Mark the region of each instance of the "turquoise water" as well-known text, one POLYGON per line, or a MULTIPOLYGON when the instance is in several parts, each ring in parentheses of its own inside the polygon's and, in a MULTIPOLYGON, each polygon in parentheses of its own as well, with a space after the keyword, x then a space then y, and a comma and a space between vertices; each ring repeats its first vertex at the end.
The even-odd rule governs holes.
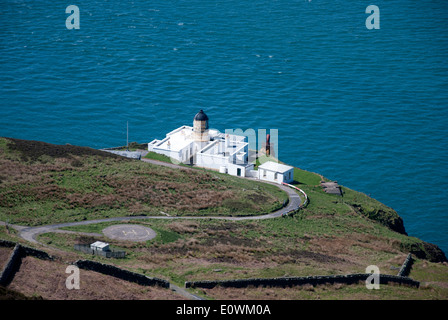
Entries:
POLYGON ((164 0, 142 1, 15 1, 3 0, 0 5, 0 136, 39 140, 59 144, 69 143, 97 148, 126 144, 126 121, 129 121, 130 141, 148 142, 183 124, 191 124, 194 113, 203 108, 210 118, 210 126, 217 129, 279 129, 279 159, 296 166, 319 173, 346 186, 368 194, 398 211, 409 234, 438 245, 448 253, 448 212, 446 183, 448 179, 448 31, 448 4, 444 1, 322 1, 242 0, 174 1, 164 0), (380 30, 367 30, 365 8, 372 3, 380 8, 380 30), (67 30, 65 9, 71 3, 80 8, 80 30, 67 30))

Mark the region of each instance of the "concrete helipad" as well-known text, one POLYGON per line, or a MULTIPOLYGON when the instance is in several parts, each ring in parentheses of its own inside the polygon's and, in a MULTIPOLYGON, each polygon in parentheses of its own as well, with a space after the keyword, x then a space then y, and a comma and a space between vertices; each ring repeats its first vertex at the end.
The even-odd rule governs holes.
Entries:
POLYGON ((156 235, 155 231, 150 228, 139 225, 133 224, 120 224, 118 225, 113 225, 102 230, 103 234, 109 238, 114 239, 120 240, 135 241, 146 241, 154 238, 156 235))

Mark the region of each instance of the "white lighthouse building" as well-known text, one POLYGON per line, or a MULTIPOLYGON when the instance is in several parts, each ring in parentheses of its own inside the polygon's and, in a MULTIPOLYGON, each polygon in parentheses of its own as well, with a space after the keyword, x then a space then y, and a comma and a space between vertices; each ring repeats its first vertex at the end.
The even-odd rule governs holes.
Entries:
POLYGON ((160 140, 155 139, 148 144, 148 151, 154 152, 168 156, 175 162, 195 165, 195 166, 218 170, 222 172, 237 176, 256 176, 256 171, 254 171, 254 165, 248 162, 249 156, 249 145, 247 137, 230 134, 225 134, 213 129, 209 129, 209 118, 201 109, 195 116, 193 122, 193 127, 189 126, 182 126, 168 133, 164 139, 160 140))

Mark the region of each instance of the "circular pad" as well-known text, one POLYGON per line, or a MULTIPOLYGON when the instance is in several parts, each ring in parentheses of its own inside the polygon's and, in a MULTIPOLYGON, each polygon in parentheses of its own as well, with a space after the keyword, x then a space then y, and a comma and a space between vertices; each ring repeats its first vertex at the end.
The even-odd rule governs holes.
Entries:
POLYGON ((113 225, 106 228, 102 230, 104 235, 112 239, 132 241, 146 241, 154 238, 156 235, 155 231, 150 228, 139 225, 131 224, 121 224, 117 225, 113 225))

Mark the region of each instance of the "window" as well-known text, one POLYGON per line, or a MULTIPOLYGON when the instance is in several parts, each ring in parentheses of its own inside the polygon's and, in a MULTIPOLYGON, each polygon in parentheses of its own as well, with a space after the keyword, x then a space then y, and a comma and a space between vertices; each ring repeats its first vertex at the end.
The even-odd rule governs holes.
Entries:
POLYGON ((266 178, 266 170, 263 170, 263 177, 266 178))
POLYGON ((276 171, 274 175, 274 180, 277 180, 278 178, 278 174, 276 171))

